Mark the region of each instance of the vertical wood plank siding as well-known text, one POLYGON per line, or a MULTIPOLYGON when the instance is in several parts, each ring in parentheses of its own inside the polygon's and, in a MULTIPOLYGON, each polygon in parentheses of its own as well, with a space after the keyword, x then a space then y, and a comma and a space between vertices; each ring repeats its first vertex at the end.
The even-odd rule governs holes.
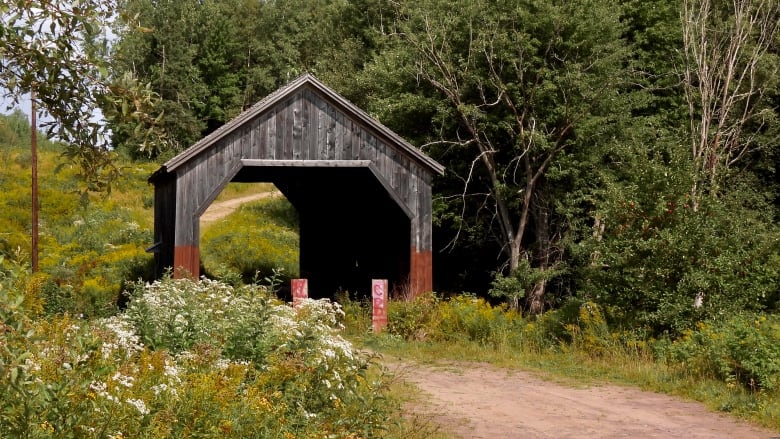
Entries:
MULTIPOLYGON (((191 266, 185 267, 197 277, 198 264, 190 259, 196 258, 199 241, 199 216, 240 169, 242 159, 278 160, 370 160, 387 187, 394 192, 393 196, 411 215, 410 248, 411 252, 410 270, 430 270, 431 233, 431 171, 419 164, 419 159, 392 144, 393 140, 356 118, 352 117, 311 87, 302 87, 288 97, 242 123, 231 132, 218 139, 207 149, 191 157, 174 171, 175 177, 155 183, 155 240, 164 244, 158 249, 158 264, 171 264, 176 255, 181 254, 191 266), (175 249, 171 245, 170 230, 176 230, 173 239, 175 249)), ((430 289, 429 274, 424 276, 410 274, 421 282, 430 289)))

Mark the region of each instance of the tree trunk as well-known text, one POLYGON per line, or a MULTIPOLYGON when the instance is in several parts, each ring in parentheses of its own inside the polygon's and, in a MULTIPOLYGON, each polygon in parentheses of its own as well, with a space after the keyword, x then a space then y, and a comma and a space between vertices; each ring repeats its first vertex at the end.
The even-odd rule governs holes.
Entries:
POLYGON ((537 315, 543 313, 545 306, 546 279, 542 279, 534 285, 530 292, 527 296, 526 303, 527 312, 532 315, 537 315))

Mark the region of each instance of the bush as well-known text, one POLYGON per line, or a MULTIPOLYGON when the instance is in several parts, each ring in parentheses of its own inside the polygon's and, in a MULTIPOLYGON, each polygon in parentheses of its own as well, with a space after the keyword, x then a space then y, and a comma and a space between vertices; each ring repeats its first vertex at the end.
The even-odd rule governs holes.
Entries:
POLYGON ((659 356, 674 366, 705 377, 714 377, 733 384, 739 384, 753 391, 759 390, 772 391, 780 388, 780 317, 775 315, 744 313, 719 321, 699 324, 696 329, 686 331, 682 337, 672 342, 661 342, 657 346, 659 356))
POLYGON ((484 345, 505 346, 515 342, 525 323, 518 313, 508 310, 503 306, 493 307, 483 299, 472 295, 464 294, 452 298, 440 304, 439 319, 439 327, 443 338, 450 340, 465 340, 477 342, 484 345))
POLYGON ((390 334, 396 335, 408 340, 424 340, 430 338, 437 338, 439 313, 438 305, 439 300, 434 293, 420 295, 411 300, 391 300, 388 305, 388 324, 387 329, 390 334))
POLYGON ((780 282, 778 232, 762 207, 745 207, 743 199, 703 200, 696 210, 687 194, 639 202, 624 202, 612 207, 602 241, 594 241, 584 273, 583 297, 603 305, 620 308, 624 319, 620 325, 651 328, 656 335, 667 333, 677 335, 701 322, 745 311, 752 312, 770 310, 776 306, 780 282))

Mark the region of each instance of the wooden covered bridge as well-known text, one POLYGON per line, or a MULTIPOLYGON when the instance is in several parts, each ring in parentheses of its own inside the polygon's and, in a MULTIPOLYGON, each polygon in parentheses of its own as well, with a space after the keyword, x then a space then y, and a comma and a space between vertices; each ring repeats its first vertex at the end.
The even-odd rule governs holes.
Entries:
POLYGON ((199 276, 199 218, 229 182, 269 182, 274 184, 297 209, 299 217, 301 277, 307 278, 312 296, 328 296, 340 288, 352 291, 366 291, 372 278, 389 279, 391 288, 408 286, 414 294, 432 290, 432 206, 431 181, 434 174, 443 174, 443 167, 312 76, 307 74, 289 83, 161 166, 149 179, 155 188, 155 263, 158 276, 173 267, 175 276, 199 276))

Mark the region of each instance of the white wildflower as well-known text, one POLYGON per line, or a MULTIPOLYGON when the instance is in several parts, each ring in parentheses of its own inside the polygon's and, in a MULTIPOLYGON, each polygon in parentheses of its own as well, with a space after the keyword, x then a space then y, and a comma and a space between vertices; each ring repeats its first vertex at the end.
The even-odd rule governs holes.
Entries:
POLYGON ((120 372, 116 372, 112 378, 113 381, 128 388, 130 388, 133 386, 134 378, 135 377, 122 375, 120 372))
POLYGON ((98 380, 99 381, 94 381, 90 384, 89 388, 94 391, 98 394, 104 394, 107 388, 107 384, 103 382, 98 380))
POLYGON ((146 415, 149 414, 149 410, 146 406, 143 400, 139 399, 135 399, 129 398, 130 399, 126 399, 126 402, 131 405, 135 407, 142 415, 146 415))

